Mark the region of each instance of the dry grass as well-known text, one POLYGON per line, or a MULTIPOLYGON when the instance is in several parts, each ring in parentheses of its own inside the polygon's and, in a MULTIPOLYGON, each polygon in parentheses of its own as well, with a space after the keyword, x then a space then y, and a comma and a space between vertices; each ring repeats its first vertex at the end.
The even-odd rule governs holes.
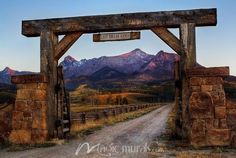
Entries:
POLYGON ((100 99, 101 104, 106 104, 107 98, 112 97, 110 98, 114 101, 116 98, 117 97, 127 98, 129 102, 134 103, 138 102, 133 98, 138 97, 149 97, 153 95, 148 94, 136 93, 126 92, 122 92, 124 93, 120 93, 104 94, 98 95, 99 101, 100 99))
POLYGON ((72 104, 71 107, 71 111, 77 113, 81 112, 85 112, 93 110, 100 110, 112 108, 120 107, 120 105, 99 105, 95 106, 94 104, 94 106, 90 105, 87 105, 79 106, 75 104, 72 104))
POLYGON ((74 123, 72 123, 71 129, 72 133, 76 134, 77 135, 82 136, 90 134, 99 129, 100 129, 105 126, 113 125, 116 123, 125 121, 139 117, 152 111, 160 107, 160 105, 157 106, 148 108, 132 112, 120 114, 116 116, 110 117, 106 119, 105 118, 97 121, 87 121, 86 124, 74 123))

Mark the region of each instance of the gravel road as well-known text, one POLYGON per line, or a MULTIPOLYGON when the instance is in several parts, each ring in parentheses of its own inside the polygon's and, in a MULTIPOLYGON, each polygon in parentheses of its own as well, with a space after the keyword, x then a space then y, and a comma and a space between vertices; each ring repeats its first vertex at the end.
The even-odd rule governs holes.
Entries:
POLYGON ((55 146, 47 148, 38 148, 30 150, 24 151, 12 152, 8 152, 5 150, 0 150, 0 158, 99 158, 110 157, 114 158, 118 157, 131 158, 143 158, 148 157, 148 152, 150 149, 149 147, 153 139, 161 134, 165 128, 167 116, 171 109, 172 105, 166 105, 147 114, 138 118, 117 124, 113 126, 109 126, 102 129, 90 135, 83 139, 73 140, 66 144, 60 145, 55 146), (90 153, 87 149, 88 145, 91 150, 90 153))

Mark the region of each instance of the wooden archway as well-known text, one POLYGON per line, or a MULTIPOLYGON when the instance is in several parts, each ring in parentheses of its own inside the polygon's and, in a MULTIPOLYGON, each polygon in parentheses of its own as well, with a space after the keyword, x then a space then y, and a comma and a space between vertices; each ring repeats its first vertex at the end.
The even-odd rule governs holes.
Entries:
POLYGON ((185 119, 186 111, 186 107, 188 106, 189 92, 188 84, 186 76, 186 70, 195 66, 196 64, 196 54, 195 31, 195 27, 210 26, 215 26, 217 23, 216 9, 198 9, 196 10, 166 11, 162 12, 131 13, 127 14, 102 15, 100 16, 89 16, 65 18, 23 21, 22 24, 22 34, 28 37, 36 37, 40 36, 40 72, 48 77, 48 82, 47 94, 48 102, 48 128, 49 136, 53 134, 55 118, 55 105, 54 86, 55 88, 58 61, 82 34, 90 33, 119 31, 136 30, 151 30, 176 52, 181 56, 180 69, 181 87, 180 100, 182 111, 182 118, 185 119), (179 38, 170 32, 167 28, 179 28, 180 34, 179 38), (58 38, 59 35, 66 35, 59 42, 58 38))

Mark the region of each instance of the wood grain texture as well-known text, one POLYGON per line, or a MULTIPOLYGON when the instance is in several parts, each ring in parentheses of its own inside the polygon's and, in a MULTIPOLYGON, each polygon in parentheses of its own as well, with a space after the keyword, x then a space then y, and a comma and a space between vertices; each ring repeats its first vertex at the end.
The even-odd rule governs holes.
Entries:
POLYGON ((47 115, 48 133, 50 138, 52 138, 54 135, 55 125, 54 127, 56 115, 55 102, 55 93, 54 91, 56 83, 57 66, 58 64, 57 60, 54 59, 55 49, 56 44, 57 46, 58 40, 58 36, 53 33, 54 32, 47 30, 45 30, 41 32, 40 39, 40 72, 45 75, 46 75, 48 79, 47 98, 48 107, 47 111, 47 115))
POLYGON ((178 54, 181 55, 181 51, 180 40, 172 33, 166 28, 162 27, 157 27, 150 29, 160 38, 169 46, 178 54))
POLYGON ((77 33, 71 33, 67 35, 64 36, 62 40, 61 38, 61 41, 56 45, 55 50, 55 54, 54 56, 55 60, 59 60, 74 43, 80 38, 83 33, 79 32, 75 32, 77 33))
POLYGON ((183 138, 188 138, 189 134, 189 117, 188 113, 189 99, 190 95, 189 84, 187 76, 187 69, 190 69, 196 66, 196 52, 195 33, 195 24, 193 23, 182 23, 180 27, 180 33, 181 49, 182 53, 181 51, 180 69, 181 73, 180 72, 181 84, 181 100, 182 108, 181 106, 182 114, 182 121, 183 119, 182 126, 182 134, 183 138))
POLYGON ((134 40, 140 39, 140 37, 141 33, 139 32, 115 32, 117 33, 113 33, 93 34, 93 42, 102 42, 115 41, 119 41, 134 40))
POLYGON ((33 37, 40 36, 41 31, 46 29, 50 30, 58 35, 68 34, 74 32, 92 33, 103 32, 117 31, 136 30, 140 30, 149 29, 155 27, 160 27, 177 28, 183 23, 194 23, 198 26, 215 26, 217 23, 217 12, 215 8, 211 9, 206 9, 186 10, 172 11, 150 12, 138 13, 116 14, 110 15, 88 16, 79 17, 59 18, 52 19, 34 20, 28 20, 22 22, 22 34, 29 37, 33 37))

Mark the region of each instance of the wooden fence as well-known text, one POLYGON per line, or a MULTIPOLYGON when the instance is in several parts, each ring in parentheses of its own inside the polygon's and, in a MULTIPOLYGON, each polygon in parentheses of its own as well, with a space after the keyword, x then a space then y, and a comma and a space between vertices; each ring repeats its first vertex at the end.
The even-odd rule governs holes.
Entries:
POLYGON ((130 105, 123 105, 119 107, 110 108, 106 109, 99 109, 87 111, 85 112, 71 113, 71 120, 74 124, 76 122, 79 123, 84 124, 88 121, 97 120, 114 116, 124 113, 132 112, 143 109, 158 106, 156 107, 160 107, 162 105, 158 103, 154 103, 156 104, 148 104, 130 105))

